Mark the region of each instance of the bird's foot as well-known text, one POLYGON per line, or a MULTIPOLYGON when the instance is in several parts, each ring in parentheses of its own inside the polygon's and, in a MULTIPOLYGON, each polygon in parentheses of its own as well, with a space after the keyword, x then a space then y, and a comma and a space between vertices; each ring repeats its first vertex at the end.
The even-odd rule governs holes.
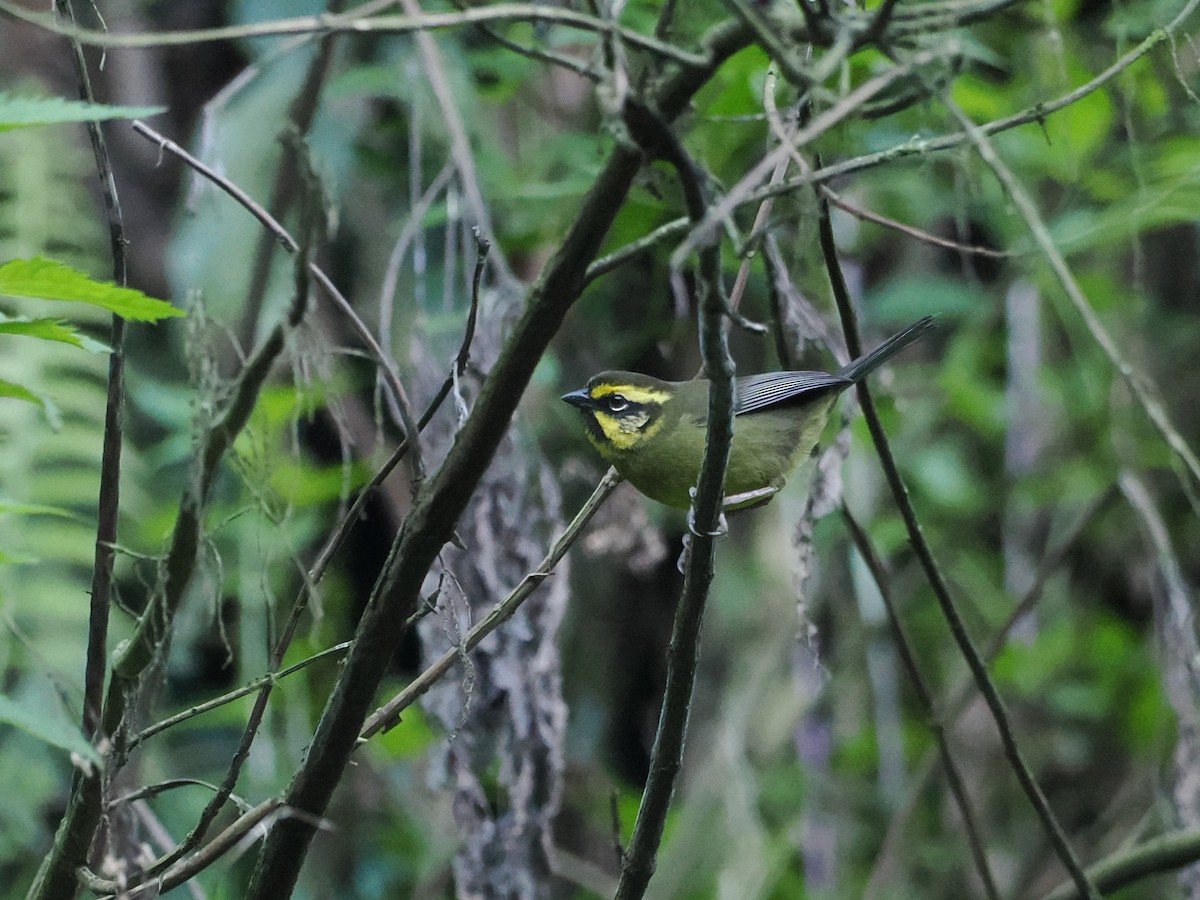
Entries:
POLYGON ((727 512, 758 508, 769 502, 781 489, 777 486, 767 486, 765 487, 726 496, 723 502, 723 509, 727 512))
MULTIPOLYGON (((695 519, 695 511, 694 506, 690 506, 687 513, 687 526, 688 530, 683 539, 683 549, 677 563, 677 571, 683 572, 686 559, 690 550, 693 537, 705 537, 718 538, 724 536, 728 531, 728 523, 724 513, 720 512, 716 530, 712 531, 702 531, 698 529, 695 519)), ((697 488, 693 487, 689 490, 691 498, 694 503, 697 488)))

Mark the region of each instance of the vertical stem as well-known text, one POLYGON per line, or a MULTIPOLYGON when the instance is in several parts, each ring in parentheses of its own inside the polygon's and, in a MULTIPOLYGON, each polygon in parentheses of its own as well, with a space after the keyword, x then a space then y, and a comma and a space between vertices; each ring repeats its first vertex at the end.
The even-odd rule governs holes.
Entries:
MULTIPOLYGON (((82 728, 87 737, 93 737, 98 726, 102 704, 107 660, 107 632, 119 513, 119 487, 123 433, 124 367, 125 320, 114 313, 111 326, 109 367, 97 513, 97 531, 90 596, 89 620, 84 682, 85 688, 82 728)), ((114 283, 126 285, 126 243, 122 213, 106 143, 99 122, 91 121, 87 127, 102 188, 110 235, 114 283)), ((85 102, 96 102, 81 44, 71 41, 72 58, 78 80, 80 96, 85 102)), ((56 0, 58 15, 74 23, 75 19, 70 0, 56 0)))
MULTIPOLYGON (((700 249, 701 308, 699 330, 702 358, 709 380, 706 447, 689 521, 684 585, 676 612, 668 654, 667 680, 647 780, 615 897, 619 900, 638 900, 645 894, 653 870, 677 776, 681 768, 699 649, 703 613, 715 571, 716 538, 720 536, 725 474, 733 434, 734 364, 728 348, 726 329, 727 302, 722 289, 719 243, 713 243, 700 249)), ((627 99, 624 118, 631 135, 650 155, 660 155, 676 168, 693 224, 702 221, 707 209, 702 190, 703 176, 667 122, 654 111, 627 99)), ((681 300, 686 300, 681 268, 684 260, 679 252, 672 258, 671 283, 681 300)))

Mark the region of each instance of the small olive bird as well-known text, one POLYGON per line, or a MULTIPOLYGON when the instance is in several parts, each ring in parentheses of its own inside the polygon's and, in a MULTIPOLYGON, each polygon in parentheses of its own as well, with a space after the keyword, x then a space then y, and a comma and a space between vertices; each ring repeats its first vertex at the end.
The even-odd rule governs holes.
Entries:
MULTIPOLYGON (((577 408, 583 417, 587 438, 597 451, 643 494, 669 506, 688 509, 701 466, 706 442, 709 381, 700 379, 675 383, 625 371, 604 371, 591 378, 585 388, 564 395, 562 399, 577 408)), ((736 378, 734 404, 734 432, 726 474, 726 511, 765 504, 777 493, 798 461, 813 451, 838 395, 934 328, 933 317, 925 317, 833 374, 811 371, 783 371, 736 378)))

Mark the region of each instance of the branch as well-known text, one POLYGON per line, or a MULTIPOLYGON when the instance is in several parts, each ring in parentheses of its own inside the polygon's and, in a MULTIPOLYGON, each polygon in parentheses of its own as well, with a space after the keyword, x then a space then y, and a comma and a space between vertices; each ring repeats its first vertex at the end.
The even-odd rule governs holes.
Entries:
MULTIPOLYGON (((1035 572, 1032 582, 1007 616, 1005 621, 989 639, 984 649, 984 658, 990 665, 1006 645, 1008 636, 1015 624, 1035 608, 1049 579, 1062 563, 1096 517, 1118 493, 1114 485, 1091 501, 1076 518, 1063 537, 1045 553, 1035 572)), ((892 878, 890 872, 900 839, 907 832, 909 823, 916 811, 918 798, 927 788, 932 778, 936 761, 934 752, 928 752, 914 770, 917 774, 911 780, 910 797, 905 806, 892 817, 863 894, 864 900, 883 895, 892 878)), ((938 705, 947 711, 943 717, 950 723, 958 722, 974 697, 974 682, 968 674, 957 689, 945 691, 949 698, 938 705)))
MULTIPOLYGON (((1087 874, 1101 891, 1109 892, 1118 890, 1147 877, 1171 872, 1200 860, 1200 829, 1169 834, 1143 843, 1124 853, 1112 856, 1088 867, 1087 874)), ((1045 896, 1044 900, 1081 900, 1084 896, 1075 884, 1066 884, 1045 896)))
MULTIPOLYGON (((394 415, 405 430, 406 438, 414 457, 414 470, 420 474, 422 467, 419 440, 419 429, 412 417, 411 407, 394 363, 326 273, 314 263, 308 262, 308 271, 316 279, 339 310, 349 321, 383 371, 390 390, 390 399, 395 406, 394 415)), ((300 249, 297 241, 271 214, 240 188, 143 122, 134 120, 132 127, 137 133, 158 144, 161 149, 174 155, 229 194, 278 238, 288 252, 295 254, 300 249)))
POLYGON ((669 43, 608 21, 564 8, 514 3, 500 3, 485 7, 474 7, 460 12, 397 16, 360 17, 355 10, 348 14, 307 16, 233 26, 164 32, 118 33, 63 24, 48 15, 30 11, 9 0, 1 0, 0 12, 89 46, 112 48, 162 47, 291 35, 368 34, 406 34, 508 21, 543 22, 603 35, 614 32, 629 45, 649 52, 667 61, 702 70, 708 66, 708 60, 703 56, 686 52, 669 43))
MULTIPOLYGON (((397 640, 418 603, 424 577, 443 546, 452 538, 453 528, 492 457, 540 358, 582 289, 587 266, 595 256, 640 167, 640 155, 631 147, 618 145, 580 205, 580 212, 527 298, 524 309, 439 471, 421 485, 409 516, 396 539, 357 628, 354 642, 303 762, 287 791, 286 804, 314 816, 322 815, 344 771, 397 640)), ((266 840, 247 895, 248 900, 267 900, 291 895, 313 833, 312 823, 292 818, 278 822, 266 840)), ((680 68, 661 81, 656 98, 665 115, 676 116, 728 56, 745 46, 749 38, 738 25, 725 23, 708 34, 704 66, 680 68)))
POLYGON ((999 900, 999 895, 987 858, 974 809, 966 790, 964 781, 949 746, 945 725, 939 717, 933 696, 917 662, 914 649, 893 602, 886 572, 866 532, 843 503, 841 512, 855 546, 865 562, 880 593, 901 661, 916 692, 926 724, 933 734, 950 787, 962 818, 972 858, 989 900, 999 900))
POLYGON ((400 713, 423 695, 485 638, 511 617, 530 594, 550 575, 557 564, 621 480, 616 470, 610 468, 594 490, 592 494, 553 545, 535 571, 530 573, 478 623, 470 630, 462 642, 449 649, 392 699, 375 711, 364 723, 359 739, 364 742, 381 731, 386 731, 400 723, 400 713))
POLYGON ((1056 245, 1033 200, 981 130, 949 97, 945 96, 942 103, 960 123, 979 155, 991 170, 1019 212, 1066 294, 1094 340, 1123 379, 1133 396, 1169 447, 1190 474, 1192 483, 1181 477, 1181 487, 1189 497, 1200 484, 1200 460, 1172 423, 1152 381, 1126 360, 1100 320, 1056 245))
MULTIPOLYGON (((1013 734, 1004 704, 988 674, 987 667, 971 639, 930 548, 925 540, 865 379, 856 385, 861 407, 887 480, 906 527, 911 544, 953 635, 991 712, 1006 756, 1040 821, 1052 846, 1087 900, 1100 900, 1099 895, 1090 883, 1024 758, 1013 734)), ((821 244, 851 359, 862 353, 855 312, 841 270, 829 220, 828 205, 821 199, 821 244)))
MULTIPOLYGON (((685 545, 684 585, 676 611, 668 653, 668 670, 660 716, 649 764, 649 772, 615 895, 616 900, 641 900, 653 873, 676 778, 682 766, 685 737, 698 657, 702 617, 715 571, 716 539, 724 532, 721 514, 726 470, 733 435, 734 363, 728 349, 725 320, 729 310, 722 284, 719 243, 713 242, 700 251, 700 304, 699 335, 704 369, 709 380, 706 442, 703 460, 688 521, 690 534, 685 545)), ((692 223, 699 223, 706 215, 701 172, 666 121, 653 110, 627 100, 624 116, 631 135, 653 156, 661 156, 676 169, 692 223)), ((685 241, 671 257, 671 282, 678 300, 686 304, 686 290, 680 270, 691 241, 685 241)))
POLYGON ((288 676, 330 656, 344 652, 350 645, 349 640, 332 646, 300 661, 278 672, 270 672, 239 688, 156 722, 129 738, 127 746, 130 750, 165 730, 253 693, 268 684, 274 684, 288 676))
MULTIPOLYGON (((124 366, 126 321, 114 313, 111 323, 109 364, 97 510, 97 528, 90 596, 88 634, 85 665, 82 729, 86 738, 94 737, 100 719, 108 654, 107 640, 119 515, 121 456, 123 440, 124 366)), ((114 283, 125 287, 127 279, 126 239, 122 211, 106 143, 99 121, 91 121, 86 124, 101 185, 109 227, 114 283)), ((71 51, 81 99, 94 104, 95 97, 81 44, 72 40, 71 51)), ((60 16, 75 23, 74 12, 70 0, 58 0, 56 7, 60 16)))
MULTIPOLYGON (((105 767, 114 770, 123 760, 125 751, 119 731, 124 725, 128 703, 135 698, 138 681, 159 652, 193 574, 201 541, 202 521, 213 482, 224 455, 248 421, 272 367, 284 349, 286 335, 299 324, 307 307, 307 280, 297 266, 297 291, 286 317, 276 325, 244 365, 235 382, 230 399, 200 441, 191 462, 188 485, 181 498, 170 546, 160 570, 160 582, 131 634, 115 654, 100 719, 101 732, 115 739, 105 767)), ((45 857, 27 897, 33 900, 55 900, 75 894, 75 869, 84 863, 100 820, 106 773, 77 774, 66 813, 61 821, 50 853, 45 857)))

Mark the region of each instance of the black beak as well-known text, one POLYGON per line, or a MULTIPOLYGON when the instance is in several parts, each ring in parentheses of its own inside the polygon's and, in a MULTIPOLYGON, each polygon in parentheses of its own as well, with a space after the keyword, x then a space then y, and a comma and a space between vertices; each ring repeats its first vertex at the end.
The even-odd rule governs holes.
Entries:
POLYGON ((566 402, 580 409, 594 409, 595 404, 586 389, 581 389, 562 395, 561 399, 566 402))

